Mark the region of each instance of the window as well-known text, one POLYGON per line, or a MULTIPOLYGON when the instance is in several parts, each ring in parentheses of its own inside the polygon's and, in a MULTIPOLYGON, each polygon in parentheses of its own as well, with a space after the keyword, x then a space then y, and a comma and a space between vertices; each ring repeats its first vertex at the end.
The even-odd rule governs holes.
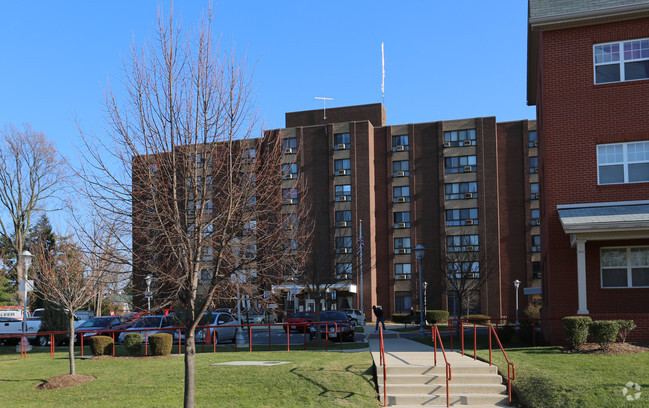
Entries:
POLYGON ((393 190, 393 199, 395 203, 404 202, 409 202, 410 200, 409 186, 401 186, 399 187, 394 187, 393 190))
POLYGON ((251 244, 249 245, 245 245, 243 249, 242 255, 244 259, 253 259, 256 257, 257 249, 257 245, 255 244, 251 244))
POLYGON ((409 144, 408 135, 398 135, 396 136, 392 136, 392 150, 393 152, 398 151, 405 151, 409 150, 409 144))
POLYGON ((350 223, 352 219, 352 215, 350 210, 345 210, 343 211, 335 211, 335 219, 336 223, 345 222, 350 223))
POLYGON ((540 235, 532 235, 532 251, 533 253, 540 252, 540 241, 541 243, 540 235))
POLYGON ((394 238, 394 249, 395 247, 394 253, 397 254, 409 254, 411 253, 410 244, 410 238, 394 238))
POLYGON ((476 134, 475 129, 470 129, 468 130, 450 131, 444 132, 444 137, 445 147, 476 146, 476 134))
POLYGON ((335 201, 351 201, 351 186, 350 184, 346 184, 344 185, 336 185, 335 188, 335 201))
POLYGON ((537 131, 529 131, 528 134, 529 142, 529 146, 530 148, 537 147, 538 145, 538 138, 537 131))
POLYGON ((476 235, 455 235, 447 236, 447 252, 475 252, 479 251, 479 235, 475 234, 476 235))
POLYGON ((473 172, 477 170, 476 161, 476 155, 471 156, 445 157, 445 173, 449 174, 456 173, 473 172))
POLYGON ((291 214, 284 214, 283 217, 283 229, 287 230, 296 229, 298 225, 298 219, 297 214, 293 213, 289 213, 291 214))
POLYGON ((632 247, 626 248, 621 247, 617 248, 602 248, 600 261, 601 265, 602 288, 649 287, 649 247, 632 247))
POLYGON ((213 212, 213 204, 212 200, 208 200, 210 201, 206 201, 204 208, 205 213, 208 214, 212 214, 213 212))
POLYGON ((352 252, 352 237, 336 237, 336 253, 347 253, 351 254, 352 252))
POLYGON ((473 279, 478 279, 480 276, 480 267, 479 262, 447 262, 447 273, 450 279, 462 279, 466 278, 473 279))
POLYGON ((446 226, 476 225, 478 224, 478 208, 467 208, 465 209, 458 209, 446 210, 446 226))
POLYGON ((392 162, 393 172, 393 177, 400 177, 409 176, 409 163, 408 159, 403 161, 396 161, 392 162))
POLYGON ((532 209, 531 211, 532 225, 534 226, 539 225, 540 211, 539 209, 532 209))
POLYGON ((214 225, 212 224, 208 224, 203 228, 202 237, 206 239, 210 237, 210 235, 212 235, 214 231, 214 225))
POLYGON ((249 236, 256 235, 257 233, 257 221, 255 220, 250 220, 244 224, 243 235, 245 236, 249 236))
POLYGON ((395 275, 395 279, 398 280, 410 280, 412 275, 411 274, 411 264, 407 263, 398 263, 394 265, 395 275))
POLYGON ((394 212, 393 219, 394 217, 394 227, 395 229, 400 228, 410 228, 410 214, 409 210, 404 212, 394 212))
POLYGON ((298 242, 295 240, 291 239, 287 239, 284 244, 287 251, 293 253, 294 253, 297 251, 298 247, 298 242))
POLYGON ((347 175, 351 174, 351 163, 350 159, 338 159, 334 161, 335 175, 347 175))
POLYGON ((242 159, 245 161, 243 162, 250 161, 254 161, 254 160, 256 156, 256 149, 252 148, 248 149, 244 149, 242 153, 242 159))
POLYGON ((204 261, 212 261, 213 257, 213 248, 209 247, 203 247, 201 253, 201 260, 204 261))
POLYGON ((336 266, 336 279, 341 280, 348 280, 352 278, 352 263, 337 263, 336 266))
POLYGON ((282 204, 288 205, 297 204, 298 204, 299 200, 298 193, 297 189, 293 188, 284 188, 286 189, 282 189, 282 204))
POLYGON ((649 39, 640 39, 628 41, 594 45, 594 68, 595 84, 645 79, 649 79, 649 39))
POLYGON ((202 269, 200 273, 200 284, 205 285, 207 285, 211 283, 213 275, 213 274, 212 270, 202 269))
POLYGON ((248 200, 245 205, 245 209, 247 210, 254 209, 255 205, 256 207, 257 197, 255 196, 250 196, 248 199, 248 200))
POLYGON ((539 199, 540 195, 539 194, 539 183, 530 183, 531 200, 532 199, 539 199))
POLYGON ((337 133, 339 134, 334 134, 334 150, 344 150, 349 149, 350 144, 351 140, 350 133, 337 133))
POLYGON ((202 168, 204 163, 203 158, 201 153, 198 153, 195 155, 192 154, 191 157, 192 160, 198 168, 202 168))
POLYGON ((613 184, 643 182, 649 182, 649 141, 601 145, 597 145, 598 175, 599 184, 613 184))
POLYGON ((530 169, 529 170, 530 173, 537 173, 538 171, 538 157, 534 156, 529 158, 530 169))
POLYGON ((409 313, 412 306, 412 298, 410 292, 395 292, 395 313, 409 313))
POLYGON ((285 180, 289 179, 293 179, 297 178, 297 164, 295 163, 283 163, 282 166, 283 177, 285 180))
POLYGON ((286 155, 287 154, 292 154, 296 153, 297 149, 297 138, 285 138, 283 139, 282 140, 282 147, 286 155))
POLYGON ((451 200, 471 198, 478 198, 477 187, 477 182, 463 182, 461 183, 449 183, 445 184, 445 197, 447 200, 451 200))

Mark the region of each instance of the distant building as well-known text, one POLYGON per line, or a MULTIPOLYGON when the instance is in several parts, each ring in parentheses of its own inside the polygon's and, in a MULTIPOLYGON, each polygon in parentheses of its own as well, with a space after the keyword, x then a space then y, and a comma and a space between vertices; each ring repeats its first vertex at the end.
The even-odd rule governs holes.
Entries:
MULTIPOLYGON (((543 316, 557 318, 569 315, 589 315, 595 319, 622 318, 633 319, 638 326, 631 338, 649 340, 649 177, 649 2, 634 0, 601 1, 565 0, 529 0, 528 80, 528 104, 537 106, 541 207, 541 244, 543 272, 543 316)), ((565 341, 559 320, 544 325, 545 334, 554 344, 565 341)))

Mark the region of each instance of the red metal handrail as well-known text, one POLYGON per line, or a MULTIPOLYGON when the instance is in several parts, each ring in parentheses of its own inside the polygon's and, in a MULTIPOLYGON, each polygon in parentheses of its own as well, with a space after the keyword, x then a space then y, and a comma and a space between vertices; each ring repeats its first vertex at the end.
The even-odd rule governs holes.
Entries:
POLYGON ((380 332, 379 331, 380 339, 380 364, 383 368, 383 388, 384 392, 383 405, 385 408, 387 405, 387 393, 386 382, 387 384, 386 377, 387 373, 386 371, 385 348, 384 350, 383 328, 379 326, 380 332))
POLYGON ((434 324, 432 329, 431 334, 434 346, 434 362, 435 368, 437 365, 437 340, 438 338, 441 347, 443 356, 445 361, 446 377, 446 389, 447 407, 451 406, 450 405, 449 386, 449 382, 452 378, 451 365, 448 361, 445 351, 444 347, 438 327, 434 324))
POLYGON ((506 361, 508 365, 508 391, 509 405, 512 406, 512 398, 511 394, 512 390, 511 385, 512 381, 516 379, 516 373, 514 364, 510 362, 502 344, 493 325, 489 325, 489 361, 490 367, 492 364, 492 351, 491 334, 493 333, 496 339, 506 361))

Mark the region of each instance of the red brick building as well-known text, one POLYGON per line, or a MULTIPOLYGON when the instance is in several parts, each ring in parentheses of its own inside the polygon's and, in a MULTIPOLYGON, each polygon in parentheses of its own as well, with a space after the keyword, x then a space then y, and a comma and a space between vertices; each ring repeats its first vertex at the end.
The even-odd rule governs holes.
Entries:
MULTIPOLYGON (((529 12, 528 73, 528 104, 537 106, 541 195, 541 239, 543 274, 543 316, 558 318, 569 315, 583 314, 598 319, 611 317, 633 319, 638 326, 631 337, 649 339, 649 188, 649 2, 628 0, 602 2, 531 0, 529 12)), ((544 327, 547 337, 554 343, 563 342, 563 332, 558 321, 544 327)))

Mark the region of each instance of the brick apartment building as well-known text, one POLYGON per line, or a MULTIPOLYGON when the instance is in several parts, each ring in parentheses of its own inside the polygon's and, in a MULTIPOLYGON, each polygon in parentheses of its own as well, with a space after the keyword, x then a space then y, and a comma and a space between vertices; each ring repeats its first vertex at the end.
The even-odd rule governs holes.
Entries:
MULTIPOLYGON (((421 244, 427 249, 422 264, 428 309, 448 309, 452 315, 462 313, 453 292, 444 290, 443 274, 468 274, 477 281, 482 274, 485 283, 467 305, 471 312, 513 317, 516 309, 514 280, 520 280, 529 293, 540 293, 540 254, 538 164, 535 120, 499 123, 492 117, 387 126, 385 111, 381 103, 330 109, 309 111, 286 113, 286 128, 267 132, 282 138, 286 149, 284 172, 303 177, 304 194, 288 190, 292 177, 288 177, 284 203, 288 212, 294 199, 306 200, 315 224, 313 247, 320 255, 319 268, 339 280, 323 307, 360 307, 360 270, 363 278, 363 304, 366 317, 371 317, 371 305, 380 304, 388 316, 394 313, 407 313, 411 305, 418 309, 418 271, 414 248, 421 244), (364 244, 362 268, 356 253, 361 219, 364 244)), ((295 293, 300 293, 299 285, 284 286, 285 309, 292 309, 295 293)), ((301 294, 294 306, 312 310, 315 301, 301 294)), ((520 310, 534 297, 524 297, 521 289, 520 310)))
MULTIPOLYGON (((649 1, 619 0, 591 2, 579 0, 531 0, 529 4, 528 79, 528 104, 537 106, 539 145, 543 309, 542 316, 555 318, 578 314, 589 315, 595 319, 610 318, 632 318, 639 327, 631 335, 636 339, 649 340, 649 182, 649 1)), ((554 343, 561 343, 564 337, 559 321, 544 326, 545 335, 554 343)))

